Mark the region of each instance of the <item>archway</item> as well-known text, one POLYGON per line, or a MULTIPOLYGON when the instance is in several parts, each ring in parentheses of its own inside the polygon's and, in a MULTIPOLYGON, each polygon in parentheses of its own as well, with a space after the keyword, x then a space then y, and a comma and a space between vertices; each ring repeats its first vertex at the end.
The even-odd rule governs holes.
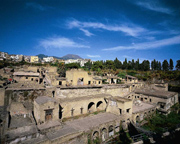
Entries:
POLYGON ((52 95, 54 98, 55 94, 55 91, 52 91, 52 95))
POLYGON ((94 102, 90 102, 88 105, 88 112, 90 113, 95 111, 95 103, 94 102))
POLYGON ((143 118, 144 120, 147 116, 147 113, 145 111, 143 118))
POLYGON ((61 105, 59 103, 59 119, 62 119, 62 115, 63 111, 62 112, 63 109, 61 105))
POLYGON ((103 128, 101 132, 102 132, 102 141, 105 141, 108 137, 107 133, 107 129, 105 128, 103 128))
POLYGON ((140 121, 140 117, 138 116, 136 116, 136 123, 137 125, 140 121))
POLYGON ((114 125, 109 126, 109 137, 114 135, 114 131, 113 126, 114 125))
POLYGON ((99 101, 96 106, 97 110, 103 110, 103 102, 101 101, 99 101))
POLYGON ((95 131, 92 136, 93 143, 98 144, 100 143, 99 136, 99 132, 97 131, 95 131))

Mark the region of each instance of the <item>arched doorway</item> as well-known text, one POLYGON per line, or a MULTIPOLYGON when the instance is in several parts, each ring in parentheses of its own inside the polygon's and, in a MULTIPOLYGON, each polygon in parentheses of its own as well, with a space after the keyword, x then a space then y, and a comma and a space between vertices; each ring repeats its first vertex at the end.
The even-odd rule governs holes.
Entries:
POLYGON ((136 116, 136 123, 137 125, 140 121, 140 117, 138 116, 136 116))
POLYGON ((112 124, 110 127, 109 125, 109 137, 114 135, 114 129, 112 124))
POLYGON ((105 128, 103 128, 101 132, 102 132, 102 141, 105 141, 108 137, 107 133, 107 129, 105 128))
POLYGON ((147 113, 145 111, 143 118, 144 120, 147 116, 147 113))
POLYGON ((59 103, 59 119, 62 119, 62 115, 63 111, 62 112, 63 109, 61 105, 59 103))
POLYGON ((103 110, 103 102, 101 101, 99 101, 96 106, 97 110, 103 110))
POLYGON ((55 91, 52 91, 52 95, 54 98, 55 94, 55 91))
POLYGON ((95 103, 94 102, 90 102, 88 105, 88 112, 90 113, 95 111, 95 103))
POLYGON ((97 131, 95 131, 92 136, 93 143, 95 144, 99 144, 100 143, 99 136, 99 132, 97 131))

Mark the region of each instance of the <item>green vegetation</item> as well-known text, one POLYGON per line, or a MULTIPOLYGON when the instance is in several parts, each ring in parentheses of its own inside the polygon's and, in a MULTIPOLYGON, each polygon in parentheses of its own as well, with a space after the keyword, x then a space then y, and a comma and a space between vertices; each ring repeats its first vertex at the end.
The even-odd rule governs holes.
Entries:
POLYGON ((24 65, 33 66, 47 66, 48 64, 34 63, 29 63, 24 61, 18 62, 14 62, 4 61, 0 61, 0 68, 8 67, 12 68, 14 66, 20 66, 24 65))
POLYGON ((57 61, 54 63, 45 64, 37 63, 28 63, 24 61, 18 62, 16 62, 0 61, 0 68, 18 66, 24 65, 35 66, 46 66, 48 65, 57 67, 57 71, 61 77, 64 77, 65 75, 66 70, 74 68, 79 69, 77 68, 81 68, 85 70, 90 74, 91 74, 93 70, 95 75, 104 76, 109 73, 116 75, 121 78, 125 78, 126 75, 136 76, 139 80, 141 80, 145 81, 150 80, 153 78, 167 80, 167 81, 174 80, 179 80, 180 78, 180 60, 177 60, 176 68, 177 70, 176 71, 172 71, 174 67, 173 61, 174 60, 170 59, 169 64, 167 60, 164 60, 161 65, 161 62, 155 60, 151 61, 151 71, 150 68, 150 62, 147 60, 142 61, 142 63, 139 62, 139 58, 135 61, 133 58, 132 61, 127 61, 127 58, 126 60, 122 62, 116 58, 113 62, 113 60, 101 61, 97 61, 93 63, 89 61, 85 63, 84 67, 80 67, 80 63, 72 63, 68 64, 60 63, 57 61))
POLYGON ((93 144, 100 144, 100 140, 99 137, 95 137, 97 138, 93 139, 93 144))
POLYGON ((170 113, 166 116, 167 115, 158 114, 158 113, 150 118, 151 119, 147 119, 148 123, 143 126, 144 129, 145 127, 145 129, 153 131, 157 133, 162 133, 166 131, 165 127, 166 129, 167 127, 169 131, 170 130, 172 129, 172 130, 176 128, 176 125, 180 123, 180 115, 179 111, 180 109, 180 105, 178 104, 175 105, 171 108, 172 112, 170 113))

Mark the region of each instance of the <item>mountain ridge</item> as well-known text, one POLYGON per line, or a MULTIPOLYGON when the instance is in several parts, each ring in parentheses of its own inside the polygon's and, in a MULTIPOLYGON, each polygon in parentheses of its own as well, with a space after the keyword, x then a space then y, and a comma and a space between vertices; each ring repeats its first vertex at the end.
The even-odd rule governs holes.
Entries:
POLYGON ((48 57, 54 57, 54 58, 66 60, 71 59, 84 59, 79 56, 74 54, 68 54, 64 56, 60 57, 56 56, 50 56, 42 54, 37 54, 39 55, 35 55, 37 56, 41 59, 48 57))

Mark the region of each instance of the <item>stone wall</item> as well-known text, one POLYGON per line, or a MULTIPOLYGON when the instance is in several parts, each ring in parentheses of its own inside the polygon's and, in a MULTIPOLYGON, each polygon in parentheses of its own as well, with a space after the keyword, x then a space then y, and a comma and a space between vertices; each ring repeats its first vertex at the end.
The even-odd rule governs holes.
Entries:
POLYGON ((58 103, 54 102, 48 102, 44 104, 39 104, 35 102, 37 101, 34 101, 34 114, 37 124, 45 123, 46 122, 45 117, 45 110, 51 109, 53 110, 52 115, 52 120, 58 120, 59 118, 59 107, 58 103))
POLYGON ((130 88, 129 87, 125 88, 119 87, 103 88, 90 88, 86 87, 88 88, 72 88, 74 89, 69 88, 63 89, 57 88, 56 91, 56 97, 59 98, 68 98, 81 97, 85 95, 87 96, 90 95, 105 94, 109 94, 113 96, 118 96, 122 97, 128 94, 129 94, 130 90, 130 88))
POLYGON ((0 88, 0 106, 4 106, 4 102, 5 90, 4 88, 0 88))
POLYGON ((21 102, 28 101, 33 102, 35 98, 37 98, 39 96, 43 96, 45 94, 45 90, 41 89, 43 90, 29 89, 31 90, 6 90, 5 92, 5 96, 4 103, 6 106, 10 104, 12 101, 17 102, 21 102))
POLYGON ((90 113, 97 111, 105 110, 106 106, 106 102, 104 98, 105 97, 97 97, 95 98, 91 97, 87 97, 87 99, 84 99, 82 96, 82 100, 80 97, 77 101, 77 99, 72 99, 61 101, 60 99, 60 104, 63 109, 62 110, 62 118, 66 118, 80 115, 90 113))
POLYGON ((19 82, 23 82, 32 81, 38 83, 39 83, 39 77, 27 76, 28 77, 24 76, 14 76, 13 79, 19 82))

